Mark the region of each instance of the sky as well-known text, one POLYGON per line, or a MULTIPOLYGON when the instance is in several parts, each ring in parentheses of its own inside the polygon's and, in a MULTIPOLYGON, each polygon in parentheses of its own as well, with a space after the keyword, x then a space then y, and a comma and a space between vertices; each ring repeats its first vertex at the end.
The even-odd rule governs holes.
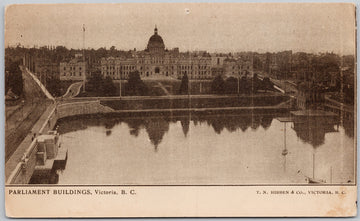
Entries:
POLYGON ((28 47, 48 45, 63 45, 69 48, 83 48, 83 24, 85 24, 85 48, 92 48, 109 47, 114 46, 118 49, 127 50, 133 49, 144 50, 150 37, 153 33, 155 25, 157 25, 159 34, 163 38, 166 48, 171 49, 177 47, 182 51, 205 50, 211 52, 232 52, 243 51, 274 52, 286 50, 301 51, 314 53, 323 52, 332 52, 340 54, 355 54, 355 10, 353 4, 321 3, 211 3, 119 3, 115 4, 60 4, 32 5, 12 5, 6 9, 5 22, 5 46, 20 44, 28 47))

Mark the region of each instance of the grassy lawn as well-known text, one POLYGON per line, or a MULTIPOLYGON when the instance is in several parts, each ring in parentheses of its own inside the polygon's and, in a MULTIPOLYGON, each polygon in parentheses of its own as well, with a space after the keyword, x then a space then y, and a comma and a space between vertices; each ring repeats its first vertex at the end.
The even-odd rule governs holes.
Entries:
MULTIPOLYGON (((162 87, 159 86, 159 83, 167 90, 170 95, 175 95, 179 94, 180 85, 182 84, 180 80, 144 80, 144 82, 148 88, 148 96, 162 96, 166 94, 162 87)), ((190 81, 189 85, 191 89, 190 93, 195 95, 200 94, 210 94, 211 85, 211 81, 190 81)), ((102 97, 97 91, 91 91, 87 90, 89 91, 79 93, 78 97, 102 97)), ((127 81, 122 81, 121 86, 122 96, 128 96, 126 88, 127 81)), ((113 81, 116 88, 116 92, 111 96, 119 96, 120 86, 120 81, 113 81)))
MULTIPOLYGON (((65 94, 70 85, 74 83, 78 82, 80 81, 74 81, 71 80, 67 81, 60 81, 60 92, 61 96, 65 94)), ((51 89, 48 89, 50 93, 51 93, 51 89)))
POLYGON ((282 95, 277 95, 259 94, 257 95, 247 95, 235 96, 223 97, 225 96, 217 97, 217 96, 205 98, 199 98, 195 97, 190 99, 187 96, 179 98, 175 98, 167 97, 149 100, 140 98, 136 100, 105 100, 101 101, 102 104, 110 107, 116 110, 127 110, 150 109, 165 109, 188 108, 206 108, 229 107, 247 107, 266 106, 270 106, 277 105, 289 99, 289 98, 282 95))
MULTIPOLYGON (((150 80, 148 79, 143 81, 148 88, 148 92, 147 96, 163 96, 168 94, 173 95, 180 95, 179 91, 181 84, 181 80, 150 80)), ((190 80, 189 84, 190 90, 191 95, 209 94, 213 94, 211 90, 212 80, 190 80)), ((81 92, 77 97, 103 97, 104 95, 97 91, 91 91, 87 90, 86 92, 81 92)), ((127 92, 126 87, 127 89, 127 81, 123 80, 121 84, 121 92, 122 96, 131 96, 127 92)), ((225 94, 237 94, 237 84, 234 85, 229 86, 224 90, 228 90, 230 86, 231 90, 230 91, 226 91, 225 94)), ((115 92, 110 96, 119 96, 120 86, 120 81, 114 81, 114 85, 116 89, 115 92)), ((258 93, 262 93, 262 90, 258 89, 258 93)))
MULTIPOLYGON (((181 86, 181 81, 179 80, 168 80, 170 81, 162 80, 157 81, 155 80, 147 80, 143 82, 148 86, 150 91, 153 91, 154 89, 158 84, 158 82, 162 84, 167 90, 171 95, 175 95, 179 94, 180 84, 181 86)), ((190 89, 190 94, 195 94, 193 95, 202 94, 210 94, 211 88, 211 81, 192 81, 192 79, 189 83, 190 89)), ((164 95, 166 94, 161 94, 164 95)))

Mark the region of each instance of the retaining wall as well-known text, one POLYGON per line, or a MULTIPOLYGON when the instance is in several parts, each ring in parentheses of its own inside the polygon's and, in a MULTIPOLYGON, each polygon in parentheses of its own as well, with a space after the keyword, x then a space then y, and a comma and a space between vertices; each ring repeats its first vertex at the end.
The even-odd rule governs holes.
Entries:
MULTIPOLYGON (((50 130, 54 128, 58 119, 65 117, 78 115, 93 114, 110 112, 114 111, 111 108, 102 106, 99 101, 89 101, 85 102, 77 102, 64 104, 60 104, 54 107, 50 114, 44 122, 41 128, 36 134, 46 134, 50 130)), ((32 175, 35 169, 36 163, 36 154, 38 150, 38 143, 36 138, 33 141, 18 164, 9 177, 6 182, 8 184, 26 184, 29 182, 32 175)))

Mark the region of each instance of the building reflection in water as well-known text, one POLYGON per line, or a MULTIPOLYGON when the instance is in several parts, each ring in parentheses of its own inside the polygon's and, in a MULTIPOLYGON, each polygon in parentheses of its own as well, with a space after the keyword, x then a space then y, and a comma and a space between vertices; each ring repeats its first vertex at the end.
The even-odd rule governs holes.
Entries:
MULTIPOLYGON (((297 137, 298 137, 303 141, 312 145, 313 149, 312 160, 312 175, 305 175, 309 183, 325 183, 326 181, 316 176, 316 151, 318 147, 325 143, 325 137, 326 133, 339 132, 339 121, 337 116, 294 116, 294 120, 292 129, 296 132, 297 137)), ((332 172, 332 168, 330 168, 330 173, 332 172)), ((330 174, 331 178, 332 174, 330 174)))
POLYGON ((342 120, 341 125, 344 129, 346 135, 352 138, 354 137, 354 119, 352 118, 343 118, 343 122, 342 120))
MULTIPOLYGON (((150 117, 98 117, 94 116, 89 118, 75 118, 71 119, 72 123, 63 124, 59 129, 59 133, 62 134, 74 131, 85 129, 92 126, 101 126, 105 127, 106 135, 110 136, 112 128, 117 124, 124 123, 128 125, 130 135, 137 137, 142 129, 146 131, 152 144, 156 147, 161 143, 164 135, 168 132, 170 123, 180 122, 184 136, 188 136, 191 122, 193 122, 194 126, 204 123, 212 127, 216 134, 221 134, 225 129, 230 132, 234 132, 240 130, 244 132, 250 128, 255 131, 260 127, 266 130, 270 127, 275 116, 269 115, 229 115, 216 114, 212 115, 194 115, 172 116, 150 117)), ((294 120, 292 127, 298 137, 303 141, 310 144, 315 148, 323 144, 325 139, 325 134, 331 132, 337 132, 339 127, 337 119, 330 119, 326 117, 308 117, 300 119, 294 120)), ((354 129, 354 123, 350 121, 343 123, 346 135, 350 137, 354 136, 353 127, 354 129)))
POLYGON ((172 116, 150 117, 119 117, 115 116, 109 117, 101 117, 91 116, 86 118, 78 117, 79 118, 63 119, 66 121, 71 121, 71 123, 64 123, 58 122, 62 125, 59 129, 59 133, 63 134, 79 130, 83 130, 88 127, 97 126, 103 126, 105 129, 106 136, 111 136, 111 131, 114 126, 118 124, 124 123, 128 125, 130 135, 137 137, 142 129, 144 128, 156 150, 162 140, 164 135, 168 132, 170 123, 180 122, 184 136, 187 137, 189 133, 191 121, 196 126, 203 123, 213 128, 216 134, 221 134, 225 129, 230 132, 234 132, 240 130, 244 132, 249 128, 256 131, 260 126, 266 130, 270 127, 274 116, 268 115, 232 115, 214 114, 212 115, 194 115, 172 116))
POLYGON ((183 133, 186 138, 188 133, 189 132, 190 124, 190 118, 189 116, 185 116, 185 117, 180 119, 181 124, 183 133))
POLYGON ((144 126, 151 142, 154 146, 155 147, 155 151, 157 151, 158 145, 161 143, 162 139, 166 132, 168 132, 169 128, 169 122, 168 122, 162 118, 158 118, 154 119, 150 118, 151 119, 146 119, 144 122, 144 126))
POLYGON ((293 125, 293 129, 296 133, 297 136, 303 141, 310 144, 315 148, 316 148, 324 143, 325 139, 325 134, 327 133, 334 132, 338 132, 338 127, 339 127, 337 118, 331 117, 305 117, 303 118, 297 119, 295 118, 293 125))
MULTIPOLYGON (((252 139, 251 144, 257 145, 253 138, 259 134, 265 135, 269 140, 268 144, 264 144, 264 153, 275 151, 276 157, 272 161, 280 169, 274 176, 292 177, 294 172, 299 171, 296 176, 311 178, 311 181, 321 180, 315 178, 325 178, 327 182, 331 182, 332 175, 324 177, 324 168, 318 169, 318 177, 316 177, 316 162, 320 167, 320 164, 327 165, 332 172, 332 165, 336 171, 339 171, 336 164, 330 163, 323 164, 320 151, 318 151, 318 163, 316 160, 316 149, 326 142, 325 137, 327 133, 338 131, 338 119, 331 120, 327 117, 320 118, 306 117, 299 119, 292 118, 288 121, 273 121, 273 118, 289 118, 287 114, 272 115, 260 114, 251 114, 246 115, 236 114, 192 114, 182 115, 162 114, 159 116, 121 116, 117 115, 101 116, 90 116, 68 119, 64 119, 64 123, 59 122, 59 132, 65 136, 74 136, 65 133, 73 132, 80 130, 85 130, 89 127, 97 127, 96 131, 102 133, 106 133, 107 139, 113 143, 117 141, 118 131, 121 131, 121 136, 125 134, 130 143, 135 142, 132 138, 139 137, 141 140, 140 148, 149 148, 155 152, 157 157, 164 157, 169 151, 161 151, 161 148, 166 148, 167 143, 166 134, 172 137, 174 132, 181 135, 176 138, 182 140, 197 139, 197 137, 190 137, 199 134, 204 138, 208 135, 213 136, 219 134, 237 139, 237 135, 252 139), (296 147, 306 146, 298 142, 299 138, 303 142, 311 145, 312 148, 306 145, 310 155, 299 153, 306 158, 300 159, 294 159, 291 154, 293 151, 297 154, 303 150, 294 149, 294 141, 296 147), (277 148, 269 150, 265 148, 273 147, 277 148), (273 140, 271 136, 277 136, 273 140), (202 134, 204 129, 206 135, 202 134), (163 146, 159 145, 163 142, 163 146), (183 135, 185 139, 180 136, 183 135), (281 165, 283 162, 283 169, 281 165)), ((56 182, 58 178, 58 171, 53 171, 52 175, 47 179, 42 179, 33 183, 49 183, 56 182)), ((354 135, 350 131, 353 125, 349 124, 344 125, 346 135, 354 135)), ((251 145, 243 149, 239 148, 234 151, 252 151, 251 145)), ((206 144, 202 148, 207 153, 206 144)), ((192 151, 200 151, 201 149, 194 148, 192 151)), ((213 139, 218 140, 224 139, 222 137, 213 139)), ((335 172, 337 177, 340 172, 335 172)), ((330 145, 324 145, 325 148, 330 145)), ((243 156, 245 160, 247 156, 243 156)))

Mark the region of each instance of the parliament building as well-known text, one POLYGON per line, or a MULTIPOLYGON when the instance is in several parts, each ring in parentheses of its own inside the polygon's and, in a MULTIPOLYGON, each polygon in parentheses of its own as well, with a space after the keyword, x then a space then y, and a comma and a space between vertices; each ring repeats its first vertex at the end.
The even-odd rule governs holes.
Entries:
POLYGON ((110 76, 113 80, 128 79, 130 73, 135 71, 139 72, 141 78, 171 78, 180 79, 185 73, 191 79, 210 79, 213 77, 211 73, 212 59, 209 53, 205 52, 192 52, 180 53, 178 47, 170 50, 166 49, 163 39, 158 33, 157 27, 155 27, 153 34, 148 41, 146 49, 142 51, 133 50, 129 56, 101 58, 101 72, 103 77, 110 76))

